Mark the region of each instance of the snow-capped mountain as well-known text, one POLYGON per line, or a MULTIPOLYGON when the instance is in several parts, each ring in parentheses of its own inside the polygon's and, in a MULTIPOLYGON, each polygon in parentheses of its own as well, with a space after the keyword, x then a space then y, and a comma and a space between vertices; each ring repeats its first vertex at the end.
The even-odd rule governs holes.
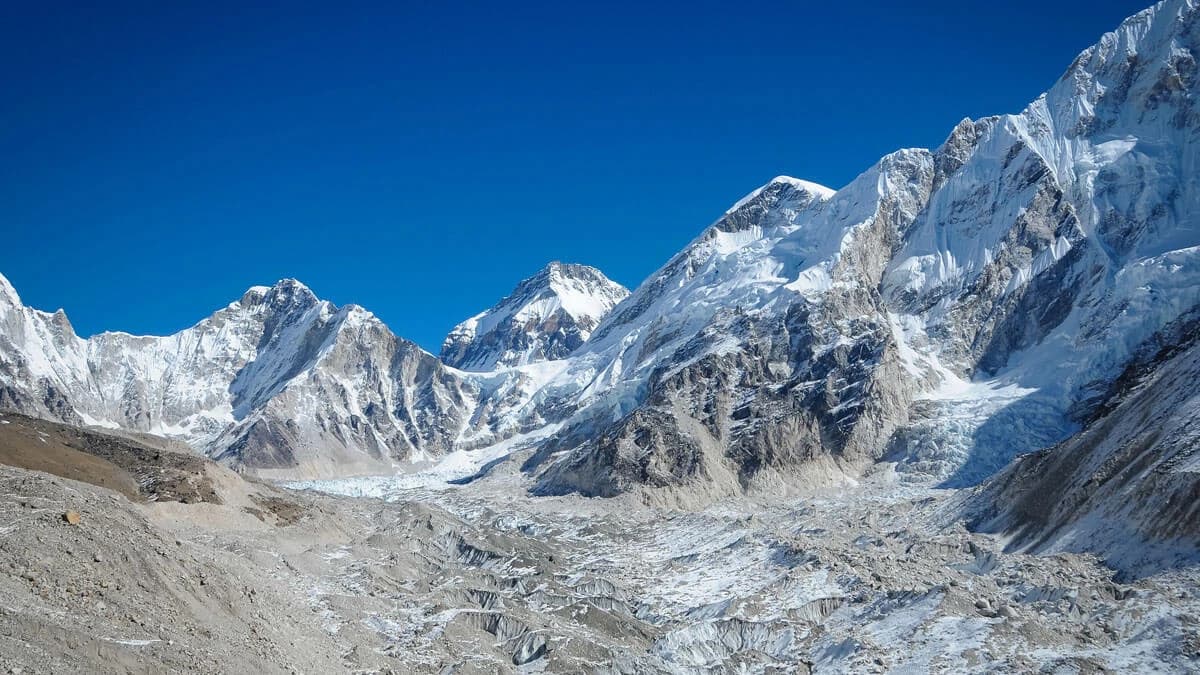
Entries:
POLYGON ((440 454, 451 446, 473 405, 471 387, 414 344, 395 337, 374 315, 353 304, 340 308, 321 300, 296 280, 284 280, 272 287, 252 287, 241 298, 192 327, 167 337, 142 337, 108 332, 86 340, 76 336, 63 311, 51 314, 24 306, 8 282, 0 277, 0 406, 69 422, 118 427, 179 438, 235 466, 265 474, 328 475, 391 470, 392 462, 440 454))
POLYGON ((243 297, 190 328, 165 338, 106 332, 86 340, 76 336, 64 312, 48 313, 25 306, 9 283, 0 275, 0 407, 76 424, 116 427, 177 438, 232 466, 264 476, 317 477, 393 471, 396 463, 436 458, 456 448, 479 448, 538 427, 540 418, 517 419, 508 412, 527 403, 562 357, 580 345, 607 311, 629 292, 592 267, 552 263, 492 309, 463 324, 481 328, 473 339, 457 344, 463 367, 489 360, 495 372, 468 373, 448 366, 409 341, 399 338, 371 313, 353 304, 338 308, 293 279, 247 290, 243 297))
POLYGON ((1131 18, 1079 57, 1054 87, 1020 114, 962 121, 938 150, 909 149, 892 153, 838 192, 782 178, 751 194, 621 303, 543 390, 541 410, 557 410, 564 426, 525 467, 537 473, 539 491, 613 494, 637 485, 688 485, 721 492, 852 474, 886 456, 904 476, 965 486, 985 478, 1020 453, 1051 445, 1076 432, 1136 351, 1200 302, 1200 183, 1197 179, 1197 13, 1193 0, 1169 0, 1131 18))
MULTIPOLYGON (((1179 327, 1200 308, 1200 113, 1198 109, 1200 16, 1195 0, 1167 0, 1129 19, 1078 57, 1056 84, 1019 114, 961 121, 939 148, 892 152, 840 190, 781 176, 743 198, 631 294, 589 267, 552 264, 491 309, 459 325, 445 341, 441 361, 393 335, 366 310, 323 303, 294 281, 256 290, 192 328, 164 339, 108 334, 81 341, 63 316, 24 308, 8 284, 0 285, 0 405, 70 421, 116 425, 181 437, 236 465, 297 476, 377 470, 397 461, 461 450, 494 459, 518 458, 536 493, 615 494, 648 486, 687 504, 745 490, 788 489, 856 476, 882 461, 903 480, 967 487, 989 478, 1019 454, 1054 447, 1005 471, 988 490, 987 522, 1044 533, 1055 524, 1107 518, 1118 512, 1091 502, 1042 524, 1021 525, 1020 495, 1031 467, 1052 466, 1067 490, 1102 474, 1092 464, 1058 463, 1057 453, 1092 453, 1096 460, 1145 446, 1170 469, 1170 494, 1196 494, 1190 450, 1137 441, 1147 400, 1190 410, 1185 391, 1162 384, 1191 372, 1176 356, 1146 357, 1185 346, 1179 327), (1123 431, 1103 448, 1087 440, 1098 423, 1123 431), (1121 384, 1135 380, 1164 395, 1152 400, 1121 384)), ((1166 537, 1164 528, 1136 526, 1139 537, 1166 537)), ((1136 482, 1154 490, 1157 479, 1139 473, 1136 482)))
POLYGON ((600 270, 582 265, 552 262, 535 275, 521 282, 510 295, 491 308, 461 323, 452 330, 443 343, 440 358, 449 365, 466 371, 484 371, 564 358, 584 343, 594 329, 613 307, 629 294, 628 290, 607 278, 600 270))

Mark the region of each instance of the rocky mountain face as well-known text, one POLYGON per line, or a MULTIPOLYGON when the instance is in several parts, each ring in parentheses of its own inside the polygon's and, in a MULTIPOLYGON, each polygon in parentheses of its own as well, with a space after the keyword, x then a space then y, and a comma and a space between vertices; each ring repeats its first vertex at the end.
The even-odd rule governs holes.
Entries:
MULTIPOLYGON (((1196 110, 1200 19, 1195 0, 1167 0, 1131 18, 1078 57, 1053 87, 1018 114, 961 121, 938 149, 892 152, 839 191, 782 176, 746 196, 631 294, 590 267, 552 264, 491 309, 461 324, 447 337, 439 360, 392 334, 365 310, 322 303, 295 281, 256 290, 187 331, 161 339, 108 334, 81 341, 63 316, 24 308, 6 283, 0 290, 0 405, 68 421, 114 425, 180 437, 232 464, 270 474, 304 476, 386 469, 391 462, 472 450, 490 458, 519 457, 535 494, 610 495, 650 487, 688 504, 745 491, 790 489, 845 479, 883 461, 901 480, 955 487, 977 485, 1025 453, 1051 448, 1015 464, 986 489, 979 524, 1018 529, 1039 546, 1071 523, 1101 522, 1117 513, 1083 496, 1108 493, 1115 504, 1135 484, 1183 499, 1194 487, 1189 448, 1143 437, 1147 400, 1184 411, 1190 398, 1169 383, 1189 372, 1181 327, 1200 307, 1200 111, 1196 110), (1075 506, 1028 522, 1021 495, 1041 470, 1054 471, 1075 506), (1169 474, 1111 474, 1119 465, 1142 471, 1161 462, 1169 474), (1096 443, 1096 425, 1121 429, 1120 437, 1096 443), (1097 479, 1111 492, 1092 491, 1097 479)), ((1138 536, 1163 539, 1188 532, 1158 527, 1149 512, 1136 515, 1138 536)))
POLYGON ((1193 1, 1174 0, 1137 14, 1080 56, 1052 89, 1019 114, 961 122, 939 149, 896 151, 837 192, 792 179, 779 178, 743 200, 616 308, 548 386, 547 409, 559 411, 565 427, 527 463, 543 493, 614 494, 634 486, 698 485, 727 492, 855 472, 886 457, 904 477, 968 486, 990 475, 1018 454, 1051 445, 1080 429, 1138 349, 1199 303, 1200 185, 1196 178, 1198 12, 1193 1))
POLYGON ((243 297, 190 328, 167 337, 143 337, 108 332, 86 340, 76 336, 63 311, 50 314, 24 306, 7 281, 0 281, 0 406, 71 423, 117 427, 181 439, 234 466, 264 474, 326 475, 388 470, 395 461, 443 454, 453 443, 473 404, 471 387, 414 344, 395 337, 375 316, 357 306, 336 307, 319 299, 301 283, 287 279, 271 287, 252 287, 243 297))
POLYGON ((0 407, 74 424, 114 427, 180 439, 230 466, 264 476, 309 478, 392 471, 396 463, 437 458, 456 448, 474 448, 498 442, 522 429, 504 412, 529 399, 544 361, 562 358, 584 341, 606 312, 628 292, 591 267, 554 263, 521 284, 508 299, 460 326, 447 341, 448 360, 467 369, 485 362, 497 372, 464 373, 392 333, 371 313, 355 305, 336 308, 293 279, 248 290, 243 297, 190 328, 165 338, 106 332, 86 340, 76 336, 64 312, 50 314, 25 306, 9 283, 0 276, 0 407), (466 339, 466 325, 476 332, 466 339))
POLYGON ((628 290, 607 278, 600 270, 582 265, 552 262, 534 276, 521 282, 510 295, 491 308, 461 323, 452 330, 443 343, 440 359, 448 365, 467 371, 491 371, 496 369, 565 358, 585 342, 604 316, 629 294, 628 290))

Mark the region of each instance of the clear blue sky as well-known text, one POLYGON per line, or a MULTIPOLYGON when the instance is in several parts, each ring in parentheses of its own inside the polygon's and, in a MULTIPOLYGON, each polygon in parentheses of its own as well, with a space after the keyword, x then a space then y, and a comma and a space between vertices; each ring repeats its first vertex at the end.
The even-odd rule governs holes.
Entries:
POLYGON ((635 286, 745 193, 780 173, 841 187, 882 155, 899 147, 937 146, 960 118, 1018 111, 1055 81, 1079 52, 1144 4, 1106 0, 1015 0, 1003 2, 951 2, 451 3, 433 2, 296 4, 252 8, 245 4, 7 2, 0 13, 0 268, 31 306, 65 309, 81 336, 109 329, 162 334, 185 328, 255 285, 295 276, 336 304, 355 302, 375 312, 397 333, 435 351, 450 326, 490 305, 551 259, 593 264, 626 285, 635 286))

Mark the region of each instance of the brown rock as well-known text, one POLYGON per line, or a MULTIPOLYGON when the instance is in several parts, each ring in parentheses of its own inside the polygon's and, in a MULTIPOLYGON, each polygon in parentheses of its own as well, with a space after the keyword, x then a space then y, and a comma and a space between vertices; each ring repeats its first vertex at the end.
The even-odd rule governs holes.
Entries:
POLYGON ((71 510, 67 510, 62 517, 65 522, 70 525, 79 525, 81 522, 81 515, 77 511, 71 510))

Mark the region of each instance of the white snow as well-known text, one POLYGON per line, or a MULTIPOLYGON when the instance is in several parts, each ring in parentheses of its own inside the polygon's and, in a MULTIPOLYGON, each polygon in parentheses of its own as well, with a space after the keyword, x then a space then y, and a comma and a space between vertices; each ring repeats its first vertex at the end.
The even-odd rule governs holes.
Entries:
POLYGON ((556 331, 557 317, 566 316, 574 321, 581 339, 586 340, 596 325, 629 293, 625 288, 606 278, 599 270, 582 266, 552 263, 536 275, 524 281, 507 297, 495 306, 468 319, 455 327, 444 341, 443 354, 453 357, 447 361, 467 371, 486 372, 535 363, 544 358, 543 351, 552 335, 541 335, 537 332, 544 327, 556 331), (505 330, 524 333, 524 350, 505 349, 509 336, 499 334, 505 330), (489 341, 500 346, 487 346, 489 341))
POLYGON ((561 425, 551 425, 530 434, 518 435, 479 450, 456 450, 434 461, 423 464, 415 463, 399 467, 402 472, 395 475, 385 476, 365 476, 336 479, 325 479, 284 482, 284 486, 295 489, 309 489, 336 495, 358 497, 389 498, 409 490, 452 490, 460 487, 451 482, 471 477, 492 462, 505 458, 516 450, 530 447, 558 430, 561 425))

